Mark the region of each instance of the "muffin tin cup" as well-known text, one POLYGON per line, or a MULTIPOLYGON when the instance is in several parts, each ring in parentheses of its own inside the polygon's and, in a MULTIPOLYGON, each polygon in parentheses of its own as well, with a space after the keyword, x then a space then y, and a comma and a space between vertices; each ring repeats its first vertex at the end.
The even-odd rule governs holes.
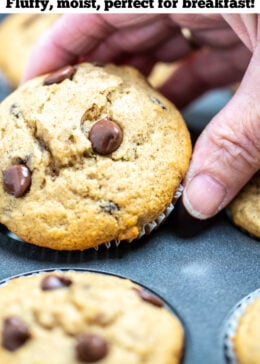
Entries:
POLYGON ((163 303, 166 308, 178 318, 184 327, 183 322, 179 315, 176 311, 174 307, 164 298, 155 291, 139 282, 125 276, 117 274, 104 271, 95 270, 95 269, 72 268, 57 268, 53 267, 53 268, 42 269, 31 271, 26 272, 12 276, 6 278, 0 281, 0 287, 7 285, 11 281, 18 278, 27 277, 38 275, 46 273, 56 273, 58 274, 74 272, 77 273, 90 273, 104 275, 117 277, 121 279, 127 279, 148 291, 152 294, 160 299, 163 303))
POLYGON ((231 311, 229 318, 225 324, 223 333, 224 335, 224 352, 225 358, 228 364, 239 364, 237 360, 232 339, 236 333, 238 328, 240 319, 245 315, 246 310, 260 295, 260 288, 245 297, 240 301, 236 305, 231 311))
POLYGON ((185 336, 186 338, 187 330, 186 325, 180 315, 176 310, 172 304, 168 302, 165 298, 152 289, 143 284, 132 279, 128 277, 113 273, 99 270, 92 269, 74 268, 58 268, 52 267, 54 268, 41 269, 27 272, 8 277, 0 281, 0 288, 5 285, 8 285, 9 282, 15 279, 23 277, 28 277, 42 274, 47 273, 57 273, 59 274, 72 272, 79 273, 90 273, 110 276, 117 277, 121 279, 127 279, 137 285, 146 290, 158 298, 162 301, 165 308, 169 311, 175 316, 176 316, 181 323, 184 331, 185 336))
POLYGON ((41 269, 27 272, 19 274, 12 276, 0 281, 0 288, 6 285, 11 281, 15 279, 25 277, 29 277, 46 273, 55 273, 59 274, 72 272, 77 273, 90 273, 110 276, 117 277, 121 279, 127 279, 140 287, 144 289, 162 301, 164 308, 166 309, 174 316, 178 319, 182 326, 184 335, 183 336, 183 352, 180 364, 183 363, 185 352, 185 344, 187 340, 188 332, 187 328, 185 324, 179 314, 173 306, 173 305, 169 303, 166 299, 156 292, 143 284, 132 279, 124 276, 108 272, 90 269, 76 268, 48 268, 46 269, 41 269))

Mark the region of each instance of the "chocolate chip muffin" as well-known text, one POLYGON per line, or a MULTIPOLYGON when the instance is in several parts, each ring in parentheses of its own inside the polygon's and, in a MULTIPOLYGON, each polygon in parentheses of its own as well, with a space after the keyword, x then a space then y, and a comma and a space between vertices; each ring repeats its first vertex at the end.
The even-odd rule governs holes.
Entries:
POLYGON ((256 364, 260 363, 260 301, 260 297, 247 308, 245 314, 241 317, 237 331, 233 339, 234 346, 234 350, 239 364, 256 364))
POLYGON ((260 238, 260 173, 259 171, 240 192, 232 202, 229 207, 229 209, 232 218, 235 224, 243 229, 255 237, 260 238))
POLYGON ((0 61, 0 67, 14 86, 18 86, 20 82, 22 75, 25 70, 32 49, 41 34, 57 20, 60 15, 56 14, 14 14, 5 18, 4 20, 0 25, 0 42, 1 46, 0 61))
POLYGON ((166 82, 176 69, 178 65, 176 64, 178 63, 169 63, 157 62, 154 67, 152 71, 148 78, 148 79, 152 86, 156 88, 161 86, 166 82))
POLYGON ((246 297, 241 301, 239 303, 234 310, 227 324, 227 331, 225 339, 226 356, 229 362, 233 364, 256 364, 260 363, 260 348, 259 344, 260 340, 260 290, 258 289, 246 297))
POLYGON ((161 299, 128 280, 100 274, 73 272, 52 272, 13 279, 5 285, 0 288, 0 335, 1 339, 0 354, 0 362, 7 364, 66 364, 89 363, 115 364, 119 363, 130 364, 176 364, 180 362, 183 348, 183 330, 179 320, 164 307, 161 299))
POLYGON ((34 79, 23 85, 0 105, 0 137, 2 141, 0 148, 1 155, 0 166, 2 173, 0 181, 0 221, 23 240, 42 246, 61 250, 83 249, 97 246, 114 240, 118 241, 138 238, 146 225, 152 223, 164 212, 171 203, 188 167, 191 153, 191 146, 189 134, 181 116, 174 106, 155 90, 151 88, 142 75, 132 68, 109 65, 105 66, 89 64, 82 64, 74 67, 68 66, 52 74, 34 79))

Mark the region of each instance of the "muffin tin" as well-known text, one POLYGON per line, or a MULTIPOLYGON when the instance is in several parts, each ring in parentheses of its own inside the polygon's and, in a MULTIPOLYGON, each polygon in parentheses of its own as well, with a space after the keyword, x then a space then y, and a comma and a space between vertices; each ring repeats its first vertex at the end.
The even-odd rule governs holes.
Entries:
MULTIPOLYGON (((183 364, 225 364, 223 331, 231 310, 242 298, 260 287, 260 246, 258 241, 238 230, 229 220, 223 212, 207 223, 199 223, 190 218, 184 217, 178 205, 165 224, 156 231, 138 241, 130 243, 122 243, 118 246, 112 243, 109 249, 102 245, 98 250, 76 251, 69 252, 49 250, 20 242, 7 235, 7 230, 1 225, 0 230, 0 280, 4 280, 12 276, 42 269, 85 269, 108 273, 126 277, 150 289, 167 301, 169 307, 173 307, 184 324, 186 335, 186 344, 183 364)), ((185 118, 188 122, 192 134, 195 138, 202 128, 210 119, 227 101, 230 97, 230 92, 221 90, 209 94, 184 112, 185 118)), ((0 99, 4 98, 10 90, 7 83, 0 78, 0 99)))

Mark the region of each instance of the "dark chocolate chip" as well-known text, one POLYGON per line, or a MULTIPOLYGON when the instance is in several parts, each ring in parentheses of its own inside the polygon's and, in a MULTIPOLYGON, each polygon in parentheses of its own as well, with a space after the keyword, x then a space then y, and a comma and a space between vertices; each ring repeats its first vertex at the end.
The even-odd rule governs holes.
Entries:
POLYGON ((163 110, 167 110, 167 107, 157 98, 153 96, 150 96, 150 98, 153 103, 158 105, 162 107, 163 110))
POLYGON ((46 170, 46 174, 51 176, 52 178, 53 179, 54 179, 59 176, 59 174, 60 172, 58 167, 54 165, 51 165, 47 167, 46 170))
POLYGON ((17 197, 22 197, 29 189, 31 185, 31 173, 29 169, 26 165, 20 164, 15 164, 2 171, 3 177, 4 188, 6 192, 17 197))
POLYGON ((6 349, 10 351, 14 351, 16 350, 23 345, 24 345, 27 340, 30 339, 31 335, 29 330, 27 326, 19 317, 13 316, 5 319, 3 324, 2 341, 2 346, 6 349))
POLYGON ((108 118, 104 118, 95 123, 92 127, 89 134, 89 138, 92 144, 93 150, 97 153, 101 155, 107 155, 113 152, 118 149, 122 142, 123 134, 122 130, 118 124, 108 118))
POLYGON ((66 66, 50 74, 46 77, 44 81, 44 85, 51 85, 56 83, 60 83, 66 79, 72 79, 73 76, 76 71, 76 68, 71 66, 66 66))
POLYGON ((78 359, 81 361, 89 363, 96 362, 102 359, 107 355, 108 351, 108 345, 105 339, 98 335, 84 333, 77 336, 77 343, 76 348, 78 359))
POLYGON ((138 294, 141 299, 155 306, 159 307, 163 307, 164 305, 163 301, 158 297, 154 295, 148 291, 144 289, 134 287, 133 290, 138 294))
POLYGON ((31 157, 31 155, 27 155, 23 158, 20 157, 14 158, 13 163, 14 165, 18 164, 16 165, 26 165, 29 161, 31 157))
POLYGON ((15 116, 17 119, 21 117, 22 115, 22 114, 17 104, 15 103, 10 106, 10 111, 11 115, 15 116))
POLYGON ((100 207, 104 212, 112 215, 114 212, 119 210, 119 206, 112 201, 100 201, 100 207))
POLYGON ((44 140, 39 138, 38 141, 40 148, 42 151, 48 151, 48 149, 47 145, 44 140))
POLYGON ((65 276, 51 275, 47 275, 49 276, 44 277, 41 283, 41 289, 44 290, 53 290, 61 288, 70 286, 72 284, 72 280, 69 277, 65 276))

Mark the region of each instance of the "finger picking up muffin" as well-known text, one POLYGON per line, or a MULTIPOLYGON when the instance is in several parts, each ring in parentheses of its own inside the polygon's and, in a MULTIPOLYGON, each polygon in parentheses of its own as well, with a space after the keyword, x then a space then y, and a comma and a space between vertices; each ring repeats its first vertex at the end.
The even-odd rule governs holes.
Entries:
POLYGON ((89 64, 85 63, 77 66, 68 66, 51 74, 36 78, 23 85, 0 104, 0 122, 1 154, 0 167, 2 171, 0 183, 0 222, 25 241, 46 247, 62 250, 84 249, 115 240, 137 239, 143 227, 157 219, 171 203, 188 167, 191 154, 190 136, 180 114, 172 104, 151 87, 139 72, 129 67, 118 67, 111 65, 89 64))
POLYGON ((89 363, 112 364, 179 364, 182 356, 184 336, 183 328, 178 318, 167 310, 162 300, 147 290, 128 280, 101 274, 74 272, 51 272, 13 279, 0 288, 0 362, 7 364, 68 364, 89 363))

